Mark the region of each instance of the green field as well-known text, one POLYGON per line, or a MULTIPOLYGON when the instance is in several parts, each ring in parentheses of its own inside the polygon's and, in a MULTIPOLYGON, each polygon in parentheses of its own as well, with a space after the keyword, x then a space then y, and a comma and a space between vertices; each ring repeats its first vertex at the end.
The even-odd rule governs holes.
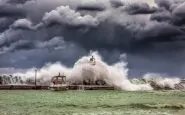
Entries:
POLYGON ((37 91, 31 90, 32 91, 20 90, 0 90, 0 115, 184 115, 185 111, 185 92, 175 91, 164 91, 142 92, 137 92, 115 91, 69 91, 63 92, 43 91, 39 90, 37 91))

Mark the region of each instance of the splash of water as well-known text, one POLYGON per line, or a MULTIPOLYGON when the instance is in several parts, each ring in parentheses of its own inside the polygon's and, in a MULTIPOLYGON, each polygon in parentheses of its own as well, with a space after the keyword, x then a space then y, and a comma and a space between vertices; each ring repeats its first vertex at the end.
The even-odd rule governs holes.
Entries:
POLYGON ((7 75, 4 75, 0 76, 0 86, 1 84, 8 85, 6 84, 11 85, 16 85, 23 84, 23 82, 21 78, 22 77, 17 76, 7 75))
MULTIPOLYGON (((114 87, 118 89, 131 91, 140 90, 152 90, 152 87, 148 84, 143 84, 139 85, 133 84, 127 79, 128 73, 127 63, 125 60, 125 55, 121 55, 120 57, 120 61, 112 65, 109 65, 102 60, 100 54, 99 56, 98 52, 91 52, 90 54, 81 58, 75 63, 73 68, 68 68, 58 62, 53 64, 48 64, 39 70, 37 75, 39 80, 40 78, 42 82, 45 82, 50 81, 51 77, 58 74, 60 72, 67 76, 67 81, 71 84, 75 83, 77 84, 81 84, 83 81, 88 80, 92 83, 93 83, 98 80, 103 80, 107 84, 114 87), (96 60, 96 64, 94 65, 90 64, 89 61, 89 60, 92 55, 93 55, 96 60)), ((35 74, 35 69, 30 69, 23 73, 16 73, 13 75, 26 76, 24 79, 24 80, 32 78, 34 78, 35 74)))
POLYGON ((177 84, 178 84, 182 81, 177 77, 175 77, 171 78, 167 76, 158 74, 149 73, 147 74, 142 78, 149 82, 152 82, 155 87, 157 87, 161 89, 175 89, 177 84))

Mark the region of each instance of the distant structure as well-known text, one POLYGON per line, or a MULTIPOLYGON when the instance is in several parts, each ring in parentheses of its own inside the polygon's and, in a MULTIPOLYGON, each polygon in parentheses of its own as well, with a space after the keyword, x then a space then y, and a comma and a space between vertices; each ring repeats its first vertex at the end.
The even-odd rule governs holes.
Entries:
POLYGON ((0 78, 0 85, 3 85, 3 79, 1 75, 0 78))
POLYGON ((91 65, 95 65, 96 63, 95 58, 92 56, 90 59, 90 61, 91 65))
POLYGON ((66 76, 62 75, 61 77, 60 72, 58 76, 56 76, 52 77, 51 82, 55 85, 66 84, 66 76))
POLYGON ((185 79, 183 79, 182 78, 181 83, 184 83, 185 85, 185 79))
POLYGON ((56 76, 52 77, 51 82, 52 83, 49 88, 52 90, 57 91, 67 90, 68 89, 68 85, 66 83, 66 76, 64 75, 60 75, 60 72, 58 76, 56 76))

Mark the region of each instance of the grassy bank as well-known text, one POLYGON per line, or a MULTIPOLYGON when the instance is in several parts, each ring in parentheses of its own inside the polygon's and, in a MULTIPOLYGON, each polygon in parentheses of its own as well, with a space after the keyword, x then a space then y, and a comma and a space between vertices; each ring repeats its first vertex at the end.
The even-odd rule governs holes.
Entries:
POLYGON ((162 92, 164 91, 144 92, 136 92, 114 91, 70 91, 62 92, 42 91, 38 91, 30 90, 32 91, 20 90, 16 91, 16 90, 12 91, 8 90, 0 90, 0 115, 124 115, 154 115, 183 115, 185 111, 185 92, 175 91, 168 91, 162 92))

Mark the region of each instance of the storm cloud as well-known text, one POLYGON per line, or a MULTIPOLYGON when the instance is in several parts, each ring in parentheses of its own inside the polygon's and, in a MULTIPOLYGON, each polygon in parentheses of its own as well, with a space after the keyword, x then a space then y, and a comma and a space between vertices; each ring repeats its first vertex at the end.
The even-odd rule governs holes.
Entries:
POLYGON ((75 60, 93 50, 99 51, 107 63, 113 63, 118 59, 119 55, 126 53, 131 76, 139 76, 148 72, 157 72, 172 75, 183 76, 185 73, 182 71, 185 66, 184 60, 185 56, 185 0, 157 0, 149 2, 148 0, 132 0, 134 1, 123 0, 69 0, 6 0, 0 2, 0 68, 23 68, 40 67, 49 62, 55 62, 59 61, 68 66, 72 66, 74 64, 75 60))

